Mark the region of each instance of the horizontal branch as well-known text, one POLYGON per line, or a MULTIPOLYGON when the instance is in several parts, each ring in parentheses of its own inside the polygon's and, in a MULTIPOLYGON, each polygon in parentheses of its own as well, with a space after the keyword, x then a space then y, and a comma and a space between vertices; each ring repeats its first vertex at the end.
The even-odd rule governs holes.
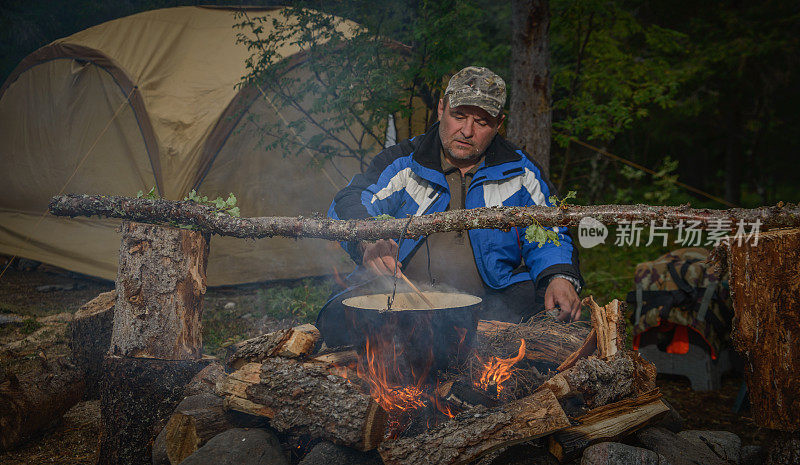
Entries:
POLYGON ((319 215, 311 217, 264 217, 240 218, 216 211, 211 207, 190 201, 175 201, 160 199, 68 194, 51 198, 49 212, 57 216, 95 216, 118 218, 147 223, 169 223, 195 226, 202 230, 213 234, 243 238, 258 238, 278 236, 293 237, 313 237, 334 240, 375 240, 401 237, 406 231, 406 237, 416 237, 433 233, 477 229, 507 229, 513 227, 525 227, 536 221, 543 226, 577 226, 583 217, 591 217, 607 225, 638 220, 649 226, 651 219, 659 225, 675 226, 680 222, 696 221, 698 229, 719 228, 719 221, 729 221, 728 226, 735 229, 739 221, 750 223, 760 221, 760 230, 784 227, 800 226, 800 206, 791 204, 751 209, 732 209, 728 210, 696 209, 686 206, 606 205, 589 206, 567 205, 561 208, 540 206, 528 207, 489 207, 464 210, 454 210, 406 219, 372 220, 333 220, 319 215))

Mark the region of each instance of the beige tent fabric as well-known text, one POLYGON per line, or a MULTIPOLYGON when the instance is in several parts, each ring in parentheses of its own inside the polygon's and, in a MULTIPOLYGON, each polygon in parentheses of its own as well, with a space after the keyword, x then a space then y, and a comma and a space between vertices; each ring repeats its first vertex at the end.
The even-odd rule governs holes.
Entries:
MULTIPOLYGON (((111 220, 53 218, 45 214, 49 197, 63 192, 133 195, 157 185, 164 198, 180 199, 199 183, 200 192, 211 197, 236 193, 243 216, 292 215, 325 212, 334 194, 357 170, 355 163, 337 163, 338 170, 312 157, 285 158, 279 153, 265 151, 255 135, 244 127, 248 114, 272 120, 280 117, 256 89, 237 90, 235 86, 245 73, 245 58, 250 55, 243 45, 235 45, 234 10, 193 7, 179 7, 146 12, 95 26, 42 48, 24 60, 0 90, 0 253, 15 254, 114 280, 120 239, 111 220)), ((263 239, 256 241, 216 237, 212 239, 208 278, 210 286, 324 274, 353 267, 336 244, 321 240, 263 239)), ((298 62, 297 72, 302 72, 302 60, 296 49, 285 49, 283 54, 298 62)), ((278 9, 248 9, 248 14, 278 16, 278 9)), ((342 28, 352 27, 352 23, 342 22, 342 28)))

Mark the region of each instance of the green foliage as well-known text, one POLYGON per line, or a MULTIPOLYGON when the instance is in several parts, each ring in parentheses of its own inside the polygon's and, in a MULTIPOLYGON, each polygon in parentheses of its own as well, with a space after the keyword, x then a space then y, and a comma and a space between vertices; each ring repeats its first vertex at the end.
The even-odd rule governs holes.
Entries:
POLYGON ((637 120, 648 117, 652 107, 668 108, 674 105, 680 84, 688 78, 689 70, 679 65, 689 38, 684 34, 643 21, 622 1, 589 0, 585 1, 564 0, 551 3, 551 52, 553 57, 554 139, 563 147, 567 145, 570 135, 584 140, 610 141, 637 120))
POLYGON ((663 159, 661 166, 656 170, 656 174, 651 176, 642 171, 626 165, 620 169, 620 174, 627 182, 616 190, 616 196, 613 203, 625 204, 637 203, 643 200, 647 203, 657 205, 668 205, 677 203, 678 196, 680 189, 675 183, 678 177, 677 170, 679 163, 668 156, 663 159))
POLYGON ((156 190, 155 186, 154 186, 147 192, 149 193, 144 194, 141 190, 137 192, 137 194, 136 198, 161 199, 160 198, 160 197, 156 190))
MULTIPOLYGON (((551 229, 544 228, 536 219, 534 223, 528 226, 525 233, 526 240, 530 243, 538 242, 538 247, 540 248, 549 241, 557 246, 560 246, 557 233, 551 229)), ((554 195, 550 196, 548 200, 551 205, 556 208, 564 208, 567 204, 567 200, 576 198, 576 191, 570 191, 561 199, 554 195)))
POLYGON ((429 114, 434 112, 440 96, 443 76, 469 64, 482 64, 502 68, 507 60, 508 43, 496 43, 490 35, 502 29, 492 21, 503 21, 503 15, 487 15, 487 11, 497 11, 499 7, 468 0, 426 1, 409 4, 386 0, 372 1, 357 1, 327 4, 325 13, 310 8, 321 5, 301 1, 283 10, 275 20, 250 15, 245 10, 239 13, 237 40, 252 52, 246 63, 248 73, 239 85, 254 85, 281 116, 275 123, 250 119, 260 129, 267 150, 280 149, 286 156, 307 152, 316 158, 353 158, 359 161, 363 170, 371 157, 383 143, 388 116, 410 118, 412 105, 425 104, 429 114), (305 56, 299 68, 283 54, 287 46, 299 48, 305 56), (460 38, 454 41, 451 33, 459 29, 460 38))
POLYGON ((210 199, 206 196, 200 196, 194 189, 182 200, 187 201, 191 201, 212 207, 216 213, 224 213, 236 217, 240 217, 240 211, 238 206, 236 206, 237 200, 234 194, 230 193, 227 199, 223 199, 221 196, 214 199, 210 199))
POLYGON ((393 219, 395 218, 391 215, 387 214, 382 214, 374 217, 372 217, 372 219, 377 220, 384 220, 393 219))

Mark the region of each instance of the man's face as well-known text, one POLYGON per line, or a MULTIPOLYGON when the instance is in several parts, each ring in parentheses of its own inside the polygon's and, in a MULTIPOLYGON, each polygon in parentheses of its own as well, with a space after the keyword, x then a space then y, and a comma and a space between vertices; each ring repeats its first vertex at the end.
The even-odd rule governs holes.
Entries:
POLYGON ((467 105, 451 107, 442 98, 438 106, 438 114, 440 123, 439 130, 440 136, 444 150, 455 160, 467 160, 476 159, 480 157, 494 138, 504 117, 500 115, 496 118, 491 117, 486 111, 479 107, 467 105))

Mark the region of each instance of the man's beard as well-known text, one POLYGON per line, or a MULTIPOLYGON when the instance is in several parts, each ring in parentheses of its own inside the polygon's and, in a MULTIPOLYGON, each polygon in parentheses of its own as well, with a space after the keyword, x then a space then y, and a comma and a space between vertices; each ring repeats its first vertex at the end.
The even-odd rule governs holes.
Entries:
MULTIPOLYGON (((470 153, 465 155, 463 152, 459 153, 449 147, 444 147, 445 151, 452 159, 462 161, 476 161, 481 158, 483 152, 478 152, 475 146, 471 144, 470 149, 470 153)), ((456 145, 456 140, 452 140, 450 144, 451 148, 455 143, 456 145)))

